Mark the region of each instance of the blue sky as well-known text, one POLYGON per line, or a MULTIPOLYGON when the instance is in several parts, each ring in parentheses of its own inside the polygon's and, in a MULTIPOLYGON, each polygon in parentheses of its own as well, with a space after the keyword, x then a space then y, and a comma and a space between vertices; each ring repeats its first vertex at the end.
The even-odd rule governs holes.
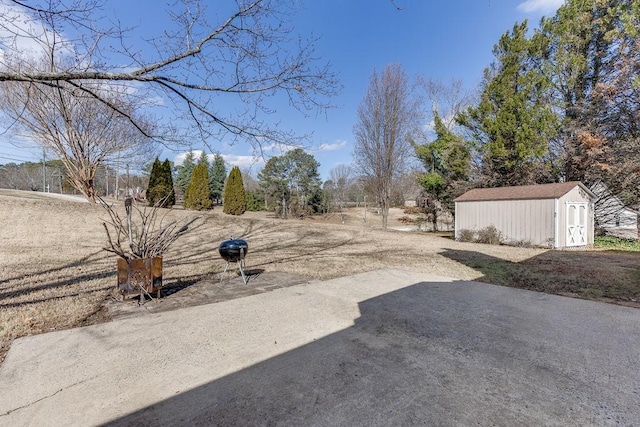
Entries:
MULTIPOLYGON (((419 75, 446 83, 454 79, 460 79, 468 90, 474 90, 480 82, 483 71, 492 61, 492 48, 500 36, 518 22, 528 19, 531 27, 536 26, 543 15, 549 16, 554 14, 563 0, 460 0, 438 1, 407 0, 298 0, 298 9, 292 11, 295 30, 304 35, 312 34, 320 37, 315 50, 322 61, 329 62, 340 80, 344 90, 332 101, 336 108, 330 110, 324 115, 305 118, 298 113, 280 109, 275 115, 284 126, 302 134, 313 133, 308 150, 321 164, 320 170, 322 178, 326 179, 331 168, 342 163, 349 164, 352 160, 353 127, 357 120, 357 108, 366 91, 370 77, 374 69, 381 71, 387 64, 400 63, 411 79, 419 75)), ((106 1, 118 15, 126 10, 123 20, 140 25, 140 31, 149 31, 158 27, 167 17, 156 0, 139 0, 135 2, 120 0, 106 1)), ((237 165, 244 169, 253 163, 251 171, 256 173, 262 165, 252 160, 252 148, 243 144, 229 145, 223 142, 209 144, 222 154, 229 166, 237 165)), ((14 160, 38 159, 42 152, 30 144, 18 151, 0 138, 0 164, 14 160)), ((180 163, 182 154, 166 150, 161 155, 180 163)), ((215 2, 206 2, 213 11, 215 2)), ((194 149, 205 149, 194 142, 194 149)))

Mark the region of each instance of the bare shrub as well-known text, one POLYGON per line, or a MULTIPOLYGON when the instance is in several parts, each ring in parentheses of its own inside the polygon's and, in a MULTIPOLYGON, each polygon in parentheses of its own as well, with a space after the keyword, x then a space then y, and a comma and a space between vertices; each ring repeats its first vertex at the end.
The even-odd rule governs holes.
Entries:
POLYGON ((181 223, 174 221, 163 223, 164 215, 159 218, 159 210, 165 200, 160 200, 150 209, 145 208, 141 209, 133 205, 133 199, 128 197, 125 201, 125 207, 126 215, 123 219, 116 210, 102 199, 98 198, 101 205, 109 215, 110 219, 102 223, 107 235, 107 246, 102 249, 116 254, 126 260, 150 258, 162 256, 173 242, 188 230, 189 226, 199 219, 198 217, 189 219, 181 223), (132 219, 132 211, 137 213, 137 222, 132 219))
POLYGON ((491 225, 482 229, 478 230, 476 242, 478 243, 482 243, 494 245, 499 245, 502 240, 502 234, 495 226, 491 225))
POLYGON ((416 220, 411 218, 410 217, 405 215, 399 218, 398 219, 399 222, 405 224, 411 224, 416 222, 416 220))
POLYGON ((461 242, 474 242, 475 240, 476 234, 474 230, 467 229, 464 229, 460 230, 459 235, 457 240, 461 242))
POLYGON ((416 215, 420 214, 424 212, 424 209, 420 207, 416 206, 406 206, 402 208, 404 213, 408 215, 416 215))
POLYGON ((509 243, 509 245, 517 247, 528 248, 533 248, 536 246, 529 240, 517 240, 519 241, 514 241, 509 243))

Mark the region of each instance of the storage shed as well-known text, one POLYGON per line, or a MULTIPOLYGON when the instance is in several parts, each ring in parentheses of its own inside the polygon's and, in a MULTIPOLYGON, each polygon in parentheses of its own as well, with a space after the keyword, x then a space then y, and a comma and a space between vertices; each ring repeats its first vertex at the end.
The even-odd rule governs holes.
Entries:
POLYGON ((506 187, 473 189, 455 199, 455 238, 459 238, 462 230, 470 230, 477 231, 493 225, 501 232, 504 242, 510 244, 524 242, 536 246, 559 248, 584 247, 593 244, 594 234, 594 194, 579 181, 561 183, 506 187))

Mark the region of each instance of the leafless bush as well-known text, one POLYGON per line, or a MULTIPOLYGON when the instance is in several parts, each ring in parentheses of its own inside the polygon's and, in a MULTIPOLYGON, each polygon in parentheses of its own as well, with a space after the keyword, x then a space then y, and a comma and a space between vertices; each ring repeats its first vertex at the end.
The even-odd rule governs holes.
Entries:
POLYGON ((517 240, 519 241, 514 241, 509 243, 509 245, 517 247, 528 248, 532 248, 536 246, 529 240, 517 240))
POLYGON ((485 228, 478 230, 476 242, 478 243, 482 243, 495 245, 499 245, 502 240, 502 234, 495 226, 491 225, 485 228))
POLYGON ((406 215, 399 218, 398 217, 398 221, 404 224, 411 224, 416 222, 417 221, 413 219, 406 215))
POLYGON ((151 208, 145 207, 141 209, 133 204, 133 199, 128 197, 125 201, 125 209, 126 215, 124 220, 113 207, 99 198, 100 203, 109 215, 110 220, 102 222, 107 235, 107 246, 102 249, 116 254, 126 260, 158 257, 163 255, 169 247, 180 236, 186 232, 189 226, 199 219, 199 216, 180 223, 172 221, 167 224, 162 224, 166 213, 160 217, 160 207, 164 200, 160 200, 151 208), (137 213, 135 222, 132 217, 133 210, 137 213))
POLYGON ((461 229, 459 233, 458 238, 457 240, 461 242, 474 242, 476 237, 476 234, 474 230, 465 229, 461 229))
POLYGON ((412 206, 405 206, 407 207, 403 207, 403 212, 408 215, 415 215, 419 214, 424 213, 424 209, 422 207, 412 206))

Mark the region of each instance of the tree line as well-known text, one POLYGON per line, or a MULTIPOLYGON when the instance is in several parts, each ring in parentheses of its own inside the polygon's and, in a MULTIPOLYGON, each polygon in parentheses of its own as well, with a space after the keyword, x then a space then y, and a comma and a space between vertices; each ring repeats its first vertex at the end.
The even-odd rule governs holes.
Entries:
MULTIPOLYGON (((301 138, 260 118, 273 111, 266 102, 275 94, 286 96, 294 107, 302 111, 331 107, 327 100, 340 89, 334 74, 312 55, 314 40, 293 45, 294 34, 286 25, 288 9, 285 0, 259 0, 237 3, 229 15, 207 24, 204 3, 194 8, 176 3, 169 12, 175 20, 177 32, 151 39, 157 49, 141 50, 127 32, 116 25, 103 27, 101 3, 55 1, 28 3, 13 1, 0 14, 4 50, 0 62, 0 104, 7 129, 31 136, 54 153, 63 164, 70 184, 93 202, 100 168, 120 156, 130 159, 152 159, 159 143, 176 146, 198 138, 206 147, 210 140, 245 138, 259 151, 265 140, 298 148, 301 138), (180 120, 159 120, 144 101, 160 97, 177 117, 191 123, 181 129, 173 125, 180 120), (218 110, 229 96, 247 107, 245 112, 218 110), (119 69, 116 58, 127 58, 136 66, 119 69), (66 28, 75 28, 76 40, 64 37, 66 28), (219 58, 236 58, 231 67, 219 58), (20 43, 29 39, 29 50, 20 43)), ((432 217, 451 208, 453 199, 470 187, 513 185, 579 180, 589 185, 602 181, 625 205, 638 203, 638 153, 640 5, 634 0, 567 0, 552 17, 543 18, 533 30, 526 21, 517 23, 500 37, 493 49, 494 62, 486 68, 479 92, 468 96, 460 92, 458 84, 444 85, 424 78, 413 86, 400 65, 391 65, 372 76, 354 127, 354 161, 362 194, 369 193, 382 208, 384 225, 398 182, 407 175, 407 166, 417 158, 423 169, 416 178, 424 193, 424 206, 432 217)), ((325 192, 313 171, 315 165, 300 151, 293 150, 265 164, 260 191, 254 192, 284 216, 310 210, 327 210, 329 194, 340 195, 339 180, 330 180, 325 192)), ((209 179, 208 193, 212 200, 220 199, 220 188, 214 189, 209 179)), ((177 175, 177 185, 186 192, 191 182, 177 175)), ((203 179, 197 190, 205 194, 203 179)))
POLYGON ((443 211, 453 212, 453 199, 471 187, 489 187, 573 181, 581 181, 589 187, 603 182, 615 197, 628 205, 637 206, 640 189, 640 47, 640 2, 628 0, 567 0, 558 10, 555 16, 542 19, 539 26, 531 31, 527 22, 517 23, 500 37, 493 50, 494 62, 486 68, 479 92, 470 96, 460 92, 458 82, 446 86, 423 78, 415 87, 421 88, 424 96, 420 99, 400 65, 388 65, 379 76, 375 71, 358 112, 358 122, 354 128, 356 162, 374 184, 385 211, 390 185, 406 164, 410 148, 424 169, 416 177, 426 195, 424 206, 433 219, 443 211), (424 128, 425 118, 430 118, 431 125, 428 133, 424 128), (431 102, 431 110, 421 107, 427 100, 431 102))
POLYGON ((205 1, 174 2, 167 5, 168 28, 158 28, 158 34, 148 37, 121 26, 119 19, 105 19, 112 14, 109 2, 73 0, 48 0, 27 2, 10 0, 0 12, 0 108, 4 127, 17 135, 26 135, 49 150, 64 164, 69 182, 91 202, 95 202, 96 191, 95 180, 101 166, 118 158, 153 158, 160 146, 183 149, 194 140, 209 148, 209 141, 246 141, 259 151, 265 141, 286 145, 297 145, 303 137, 267 119, 275 107, 271 104, 280 96, 286 98, 290 107, 298 112, 321 111, 331 106, 328 100, 341 89, 334 73, 314 55, 315 38, 297 33, 290 25, 291 3, 287 0, 255 0, 234 2, 218 7, 223 13, 209 13, 205 1))

